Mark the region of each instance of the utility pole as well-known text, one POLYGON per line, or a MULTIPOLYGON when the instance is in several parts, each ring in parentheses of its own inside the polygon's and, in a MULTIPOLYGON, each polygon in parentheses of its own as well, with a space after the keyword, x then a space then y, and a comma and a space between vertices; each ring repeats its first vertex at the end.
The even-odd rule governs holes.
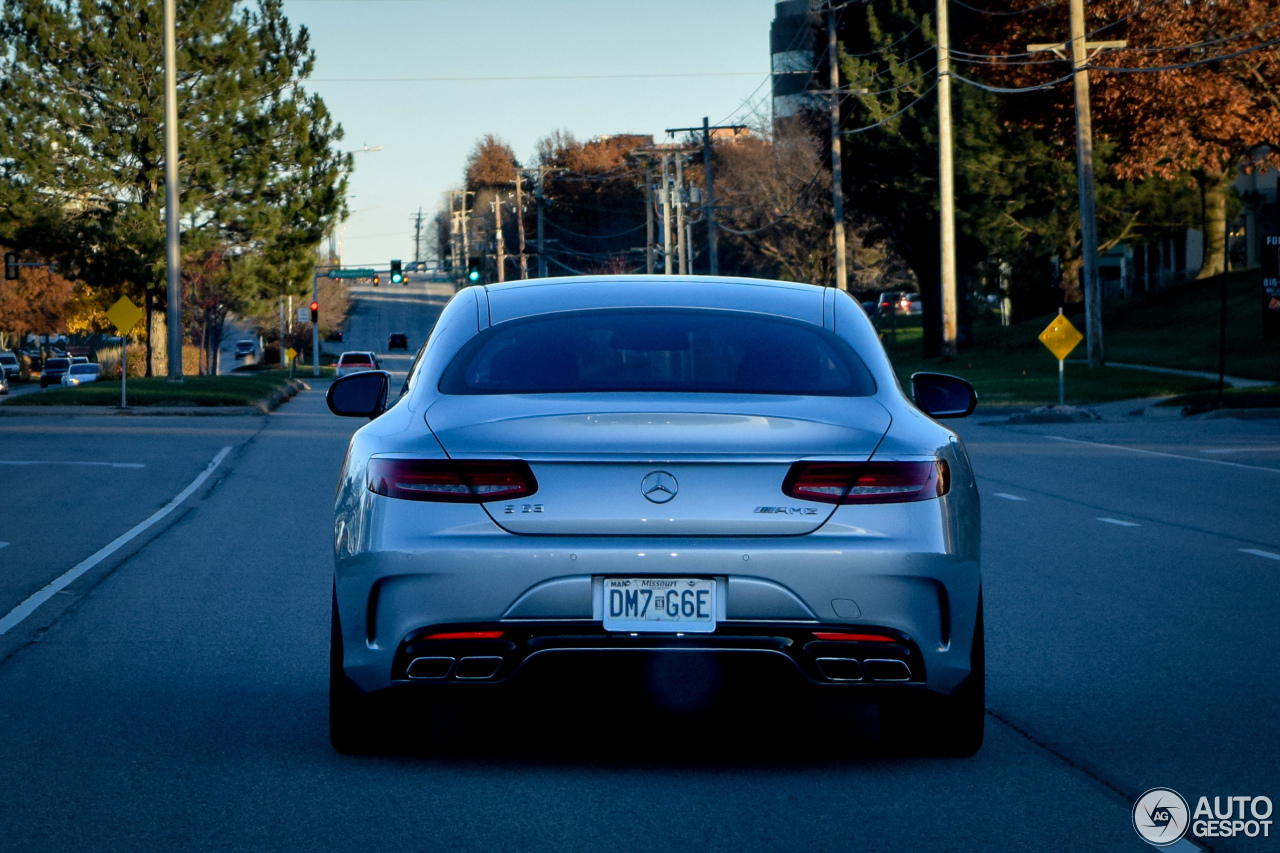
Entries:
POLYGON ((646 233, 646 271, 649 276, 655 273, 654 216, 653 178, 652 161, 646 157, 645 162, 645 185, 646 233))
POLYGON ((704 207, 708 230, 709 271, 713 276, 718 274, 717 228, 715 214, 714 175, 713 176, 711 132, 717 130, 732 130, 736 133, 746 128, 746 125, 722 125, 710 126, 708 117, 704 117, 701 127, 679 128, 670 128, 665 131, 670 135, 682 132, 694 133, 701 130, 706 193, 704 207))
POLYGON ((470 264, 469 229, 469 213, 467 209, 467 201, 468 191, 462 189, 461 194, 461 203, 460 220, 462 228, 463 268, 468 268, 470 264))
POLYGON ((942 353, 945 358, 955 358, 958 338, 954 193, 953 138, 949 68, 949 0, 937 0, 937 45, 939 116, 941 263, 942 339, 942 353))
POLYGON ((423 216, 421 206, 416 216, 415 227, 415 242, 414 261, 416 265, 421 262, 421 237, 423 216))
POLYGON ((664 275, 671 275, 673 271, 671 247, 672 236, 671 207, 671 191, 669 173, 671 154, 663 153, 662 158, 662 193, 663 215, 663 237, 664 275))
POLYGON ((164 0, 163 12, 164 28, 164 74, 165 96, 164 106, 165 140, 167 303, 167 319, 168 381, 183 381, 182 337, 182 300, 181 267, 179 240, 180 210, 178 145, 178 118, 176 84, 176 44, 175 31, 176 21, 175 0, 164 0))
POLYGON ((688 250, 686 244, 685 213, 683 171, 683 154, 675 156, 675 197, 678 261, 679 275, 688 275, 688 250))
POLYGON ((540 278, 548 277, 548 271, 545 250, 544 216, 545 200, 545 188, 546 166, 540 166, 538 172, 536 204, 537 219, 536 232, 538 259, 538 274, 540 278))
POLYGON ((522 185, 524 178, 524 173, 521 169, 516 175, 515 203, 518 227, 519 259, 521 280, 528 280, 528 271, 526 251, 525 229, 523 215, 522 185))
POLYGON ((837 288, 848 291, 845 253, 845 242, 840 129, 840 105, 837 43, 835 14, 836 10, 834 3, 830 3, 827 12, 829 80, 831 89, 830 104, 833 209, 833 229, 835 256, 835 283, 837 288))
MULTIPOLYGON (((312 324, 313 363, 312 368, 312 376, 317 378, 320 374, 320 349, 318 329, 318 317, 312 324)), ((317 271, 313 276, 312 301, 318 304, 318 283, 320 275, 317 271)))
POLYGON ((1088 65, 1091 59, 1101 50, 1126 47, 1127 42, 1122 40, 1095 42, 1086 42, 1084 0, 1070 0, 1070 39, 1068 43, 1027 45, 1030 53, 1050 51, 1065 59, 1069 50, 1072 63, 1077 127, 1077 155, 1080 217, 1086 322, 1086 344, 1090 367, 1101 367, 1105 362, 1102 320, 1102 304, 1098 264, 1098 247, 1093 146, 1091 122, 1088 65))
POLYGON ((495 199, 493 206, 495 217, 496 254, 497 270, 497 280, 500 284, 505 281, 505 259, 501 213, 502 201, 499 194, 495 199))

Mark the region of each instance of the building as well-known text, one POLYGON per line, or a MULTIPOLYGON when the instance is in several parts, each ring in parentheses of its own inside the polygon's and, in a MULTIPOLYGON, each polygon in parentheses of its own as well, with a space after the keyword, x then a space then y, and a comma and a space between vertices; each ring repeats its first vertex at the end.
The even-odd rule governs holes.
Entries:
POLYGON ((807 109, 822 109, 825 101, 820 93, 823 88, 818 78, 819 58, 814 50, 823 37, 823 25, 821 17, 809 0, 782 0, 775 5, 775 18, 771 26, 771 40, 772 107, 774 122, 790 118, 807 109))

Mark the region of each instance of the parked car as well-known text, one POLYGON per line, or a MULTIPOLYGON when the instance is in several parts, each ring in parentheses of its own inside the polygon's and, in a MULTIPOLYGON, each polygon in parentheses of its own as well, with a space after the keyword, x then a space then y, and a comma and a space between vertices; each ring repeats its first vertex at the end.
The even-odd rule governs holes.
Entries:
POLYGON ((71 365, 84 364, 89 363, 89 359, 84 356, 71 356, 69 359, 71 365))
POLYGON ((326 342, 343 342, 343 332, 340 330, 336 330, 329 333, 326 337, 326 342))
POLYGON ((17 356, 11 352, 0 352, 0 370, 5 378, 18 378, 21 374, 21 364, 17 356))
POLYGON ((59 357, 53 357, 46 360, 42 366, 40 382, 42 388, 56 384, 60 384, 62 376, 66 374, 71 365, 69 358, 59 357))
POLYGON ((364 371, 379 369, 381 365, 375 353, 364 351, 343 352, 337 363, 335 370, 336 376, 340 377, 364 371))
POLYGON ((900 314, 913 316, 922 314, 922 300, 919 294, 905 294, 898 304, 897 310, 900 314))
POLYGON ((9 392, 9 380, 8 376, 4 371, 0 370, 0 395, 7 395, 9 392))
POLYGON ((247 339, 236 341, 234 355, 236 361, 247 357, 251 357, 255 354, 256 346, 255 340, 247 339))
POLYGON ((888 315, 897 312, 900 303, 904 295, 901 291, 885 291, 880 294, 877 303, 877 313, 881 315, 888 315))
POLYGON ((69 387, 96 382, 100 377, 101 365, 94 363, 74 363, 70 365, 68 371, 62 376, 61 383, 64 387, 69 387))
POLYGON ((407 334, 394 333, 389 336, 388 351, 398 349, 407 351, 408 347, 407 334))

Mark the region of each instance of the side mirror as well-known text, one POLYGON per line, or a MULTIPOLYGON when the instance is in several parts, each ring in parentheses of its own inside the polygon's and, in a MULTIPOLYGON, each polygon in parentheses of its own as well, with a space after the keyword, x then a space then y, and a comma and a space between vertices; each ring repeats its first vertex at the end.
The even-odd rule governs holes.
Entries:
POLYGON ((973 412, 976 407, 978 399, 976 392, 968 382, 960 378, 944 374, 930 373, 916 373, 911 378, 912 391, 915 404, 928 415, 937 419, 966 417, 973 412))
POLYGON ((366 417, 372 420, 387 410, 390 374, 385 371, 363 371, 334 380, 327 393, 326 401, 330 410, 336 415, 350 417, 366 417))

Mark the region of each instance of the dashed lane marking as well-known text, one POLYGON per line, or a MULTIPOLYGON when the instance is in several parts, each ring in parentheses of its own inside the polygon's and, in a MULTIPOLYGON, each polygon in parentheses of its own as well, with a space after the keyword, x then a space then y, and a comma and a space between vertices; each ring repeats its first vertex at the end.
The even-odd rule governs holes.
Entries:
POLYGON ((998 493, 994 493, 996 497, 999 497, 1006 500, 1024 502, 1028 499, 1023 497, 1007 493, 999 492, 998 493))
POLYGON ((1095 520, 1102 522, 1124 527, 1137 527, 1142 525, 1138 523, 1107 517, 1099 517, 1095 520))
POLYGON ((1046 434, 1045 438, 1058 441, 1103 447, 1147 455, 1187 460, 1196 462, 1265 472, 1280 475, 1280 468, 1245 464, 1221 460, 1163 452, 1106 443, 1082 440, 1046 434))
POLYGON ((1269 559, 1280 560, 1280 554, 1258 549, 1243 549, 1242 547, 1241 552, 1269 559))
POLYGON ((25 600, 0 620, 0 636, 19 624, 44 603, 78 578, 136 537, 164 518, 180 505, 206 481, 232 449, 228 446, 222 448, 209 464, 193 481, 162 508, 65 573, 25 600))

